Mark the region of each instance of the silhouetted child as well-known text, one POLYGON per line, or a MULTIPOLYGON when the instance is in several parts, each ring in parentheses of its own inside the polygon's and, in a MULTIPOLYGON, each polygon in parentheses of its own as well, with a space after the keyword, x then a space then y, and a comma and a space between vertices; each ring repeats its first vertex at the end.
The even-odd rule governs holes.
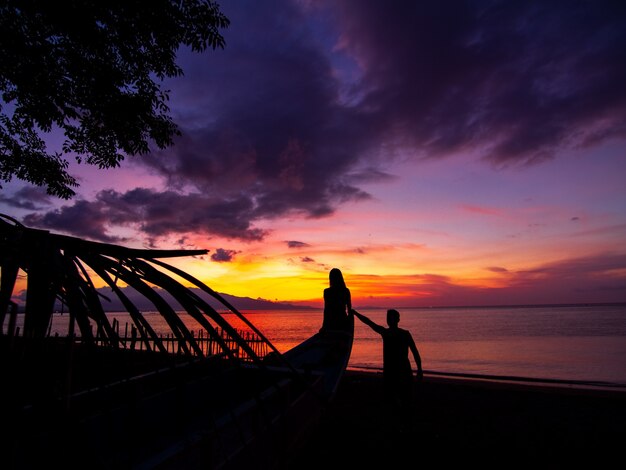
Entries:
POLYGON ((398 310, 392 309, 387 310, 387 328, 377 324, 364 315, 353 309, 352 313, 373 330, 382 336, 383 344, 383 378, 385 398, 385 402, 389 406, 394 418, 405 424, 410 421, 412 414, 414 377, 409 358, 409 351, 411 351, 417 368, 417 379, 421 381, 423 377, 423 373, 420 355, 410 331, 398 327, 400 316, 398 310))

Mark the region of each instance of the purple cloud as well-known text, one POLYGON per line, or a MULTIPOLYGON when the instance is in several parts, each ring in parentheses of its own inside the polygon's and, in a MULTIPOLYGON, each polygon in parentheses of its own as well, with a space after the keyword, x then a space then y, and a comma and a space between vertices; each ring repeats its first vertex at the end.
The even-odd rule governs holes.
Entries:
POLYGON ((304 242, 297 241, 293 240, 294 241, 288 241, 286 242, 288 247, 291 248, 302 248, 309 247, 310 245, 304 242))
MULTIPOLYGON (((461 151, 474 152, 495 165, 536 163, 552 157, 559 149, 596 144, 612 137, 626 137, 626 60, 626 8, 621 2, 522 2, 490 1, 416 2, 412 1, 368 2, 350 0, 315 3, 275 0, 268 2, 232 1, 222 7, 232 26, 225 32, 226 50, 200 56, 182 52, 179 61, 185 72, 184 80, 171 81, 172 109, 183 133, 174 146, 139 161, 166 180, 170 190, 160 193, 147 189, 101 192, 93 203, 79 202, 36 220, 51 228, 79 207, 92 213, 99 210, 104 218, 88 225, 96 230, 105 224, 132 224, 151 236, 192 231, 246 240, 261 240, 266 232, 254 227, 258 221, 290 216, 317 218, 331 215, 341 203, 368 199, 362 183, 390 178, 386 168, 397 153, 434 158, 461 151)), ((80 231, 86 228, 69 224, 63 229, 80 231)))
POLYGON ((45 188, 34 186, 25 186, 15 192, 12 196, 8 196, 4 193, 0 194, 0 202, 14 208, 30 210, 39 210, 46 206, 49 206, 52 202, 52 198, 46 192, 45 188))
POLYGON ((112 219, 110 209, 105 205, 98 202, 91 202, 80 200, 69 206, 65 206, 59 209, 42 214, 33 213, 24 217, 24 224, 28 226, 56 230, 68 233, 88 239, 110 243, 121 243, 126 239, 107 234, 110 228, 110 224, 119 222, 119 219, 112 219))
POLYGON ((219 248, 211 255, 211 260, 217 262, 230 262, 239 251, 219 248))
POLYGON ((508 269, 507 269, 503 267, 494 266, 492 267, 487 267, 486 269, 492 272, 497 273, 507 273, 509 272, 508 269))
POLYGON ((27 225, 72 233, 96 240, 113 242, 122 240, 107 235, 108 226, 113 225, 138 228, 150 237, 159 237, 174 233, 191 232, 209 234, 246 241, 259 240, 265 236, 265 231, 251 227, 250 220, 255 218, 253 202, 245 196, 231 199, 221 198, 212 198, 198 194, 184 194, 171 191, 161 192, 144 188, 138 188, 124 193, 108 190, 99 192, 94 201, 78 201, 73 204, 43 215, 29 214, 24 220, 27 225))
POLYGON ((593 256, 566 259, 537 266, 527 270, 513 271, 502 268, 491 268, 495 273, 507 272, 506 285, 499 287, 483 287, 457 284, 451 277, 434 274, 419 274, 407 277, 401 277, 399 286, 403 291, 409 286, 413 296, 406 296, 405 306, 415 306, 415 298, 423 297, 423 305, 440 306, 494 305, 516 305, 603 302, 617 302, 622 303, 626 301, 626 277, 623 273, 623 267, 626 262, 626 255, 615 253, 604 253, 593 256), (406 281, 413 278, 412 282, 406 281))
POLYGON ((626 42, 626 10, 621 3, 608 1, 586 2, 573 5, 569 2, 414 2, 410 1, 368 2, 350 0, 340 3, 341 21, 345 46, 364 66, 362 106, 372 110, 391 129, 401 129, 400 141, 422 154, 433 155, 469 149, 482 150, 483 157, 497 164, 537 162, 550 157, 559 148, 590 144, 615 136, 625 137, 626 91, 622 85, 626 80, 626 62, 622 60, 626 42))

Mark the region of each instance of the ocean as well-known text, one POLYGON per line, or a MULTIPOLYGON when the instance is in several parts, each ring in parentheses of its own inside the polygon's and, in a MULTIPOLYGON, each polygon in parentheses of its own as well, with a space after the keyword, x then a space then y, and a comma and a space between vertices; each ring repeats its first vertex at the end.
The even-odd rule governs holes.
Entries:
MULTIPOLYGON (((553 380, 593 382, 626 385, 626 305, 608 306, 555 306, 460 308, 400 308, 400 327, 410 330, 419 349, 424 371, 446 374, 463 374, 553 380)), ((260 313, 253 313, 246 315, 281 352, 286 350, 317 331, 321 323, 321 311, 275 311, 260 313)), ((356 319, 353 348, 348 367, 352 369, 380 370, 382 366, 382 343, 380 336, 356 319)), ((358 310, 380 325, 386 325, 386 310, 382 309, 358 310)))
MULTIPOLYGON (((400 308, 400 327, 410 330, 420 351, 424 371, 433 373, 527 378, 535 380, 568 381, 626 386, 626 304, 612 305, 423 308, 400 308)), ((280 352, 284 352, 317 332, 321 326, 322 312, 317 310, 290 310, 242 311, 245 316, 280 352)), ((382 366, 382 342, 379 336, 360 321, 355 320, 355 332, 352 352, 348 368, 354 370, 380 370, 382 366)), ((359 311, 381 325, 386 325, 386 311, 382 309, 364 309, 359 311)), ((167 326, 158 313, 145 313, 147 318, 157 331, 167 332, 167 326)), ((51 331, 64 330, 68 315, 54 315, 51 331)), ((224 314, 225 318, 234 326, 241 329, 248 329, 234 314, 224 314)), ((117 318, 121 326, 130 321, 127 313, 109 313, 109 318, 117 318)), ((185 314, 181 316, 191 329, 197 328, 194 321, 185 314)))

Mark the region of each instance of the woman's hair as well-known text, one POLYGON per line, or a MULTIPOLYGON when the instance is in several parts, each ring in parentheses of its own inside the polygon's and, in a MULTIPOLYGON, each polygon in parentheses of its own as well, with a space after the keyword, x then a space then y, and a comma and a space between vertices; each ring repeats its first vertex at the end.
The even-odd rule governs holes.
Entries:
POLYGON ((329 273, 329 282, 331 287, 346 287, 346 285, 341 271, 337 268, 332 268, 329 273))

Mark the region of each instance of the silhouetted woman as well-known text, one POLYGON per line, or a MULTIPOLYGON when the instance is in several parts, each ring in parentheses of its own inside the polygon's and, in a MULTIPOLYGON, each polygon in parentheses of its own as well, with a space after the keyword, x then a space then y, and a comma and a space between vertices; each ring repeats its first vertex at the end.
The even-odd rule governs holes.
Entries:
POLYGON ((336 330, 346 329, 348 317, 352 310, 350 290, 346 286, 342 273, 338 268, 332 268, 329 273, 329 287, 325 289, 323 294, 324 300, 324 305, 323 322, 321 331, 336 330))

